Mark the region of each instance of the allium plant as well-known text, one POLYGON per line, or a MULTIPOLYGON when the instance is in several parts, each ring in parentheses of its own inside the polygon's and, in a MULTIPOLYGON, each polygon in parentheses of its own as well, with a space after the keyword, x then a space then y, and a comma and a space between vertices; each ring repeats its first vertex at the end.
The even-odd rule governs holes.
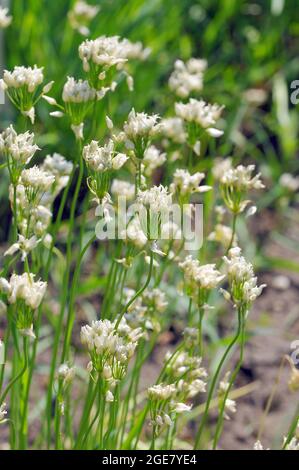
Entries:
MULTIPOLYGON (((223 105, 206 103, 198 94, 202 91, 206 60, 192 58, 185 63, 178 59, 169 80, 170 92, 188 102, 173 102, 173 116, 164 116, 132 108, 122 123, 108 108, 108 99, 124 76, 133 93, 132 61, 145 61, 150 51, 142 45, 117 36, 85 40, 79 47, 78 65, 82 64, 84 76, 79 79, 66 75, 62 92, 62 105, 48 94, 52 84, 44 85, 46 68, 17 66, 11 71, 5 70, 0 84, 17 110, 34 122, 36 105, 41 97, 57 111, 49 110, 51 116, 66 119, 74 134, 77 155, 47 155, 43 160, 34 158, 39 152, 36 134, 30 130, 11 125, 0 133, 1 172, 9 178, 9 199, 11 211, 11 228, 9 242, 3 252, 0 277, 0 312, 6 319, 5 344, 7 362, 0 367, 0 426, 10 428, 10 448, 25 449, 29 447, 29 433, 39 432, 34 441, 48 449, 179 449, 182 427, 192 419, 193 436, 186 444, 187 448, 217 448, 225 419, 237 412, 237 405, 230 395, 242 364, 246 338, 246 324, 253 304, 266 286, 259 283, 252 264, 246 260, 238 243, 238 219, 254 213, 255 208, 248 208, 250 194, 263 189, 264 185, 254 165, 234 165, 234 156, 215 161, 212 167, 206 163, 210 140, 224 138, 225 116, 223 105), (205 243, 191 252, 186 249, 184 227, 168 216, 174 203, 182 213, 188 212, 192 221, 196 203, 205 201, 213 193, 214 209, 204 213, 205 243), (236 324, 235 334, 227 340, 224 352, 212 370, 206 329, 211 317, 217 322, 218 304, 222 294, 226 303, 227 316, 236 324), (30 429, 29 411, 36 406, 32 384, 39 365, 38 351, 48 330, 51 357, 47 369, 47 386, 44 399, 39 400, 40 430, 30 429), (144 371, 153 352, 173 324, 177 329, 176 343, 166 354, 155 380, 144 371), (123 222, 118 202, 120 196, 135 207, 115 238, 97 241, 96 226, 99 221, 106 227, 118 214, 123 222), (93 279, 95 314, 89 313, 83 321, 84 302, 79 296, 90 268, 96 270, 93 279), (209 417, 215 401, 219 404, 215 429, 210 423, 209 417), (106 121, 106 129, 99 139, 94 133, 100 118, 106 121), (236 347, 240 358, 228 365, 229 353, 236 347), (179 316, 174 305, 174 296, 181 299, 179 316), (211 444, 206 441, 206 429, 212 433, 211 444), (7 367, 12 350, 12 366, 7 367)), ((76 2, 68 17, 72 27, 82 34, 89 34, 88 26, 99 10, 82 2, 76 2)), ((287 448, 297 448, 295 417, 283 445, 287 448)), ((288 192, 296 189, 299 183, 284 174, 283 183, 288 192)), ((0 26, 6 28, 11 20, 6 10, 0 9, 0 26)), ((254 448, 263 449, 259 440, 254 448)))

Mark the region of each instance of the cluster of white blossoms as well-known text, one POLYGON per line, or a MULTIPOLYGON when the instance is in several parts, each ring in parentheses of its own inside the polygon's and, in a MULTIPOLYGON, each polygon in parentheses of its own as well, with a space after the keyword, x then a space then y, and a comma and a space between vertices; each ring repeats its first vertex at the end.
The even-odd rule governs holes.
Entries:
POLYGON ((22 134, 17 134, 12 125, 10 125, 7 129, 0 133, 0 153, 6 157, 11 179, 15 183, 19 176, 21 169, 30 162, 35 153, 39 148, 34 142, 34 134, 27 131, 22 134))
POLYGON ((13 71, 4 70, 3 77, 0 81, 0 86, 7 94, 13 103, 21 112, 25 116, 29 117, 32 123, 34 123, 35 117, 35 109, 34 107, 37 101, 44 95, 49 92, 54 82, 50 82, 42 88, 41 86, 44 80, 43 67, 40 68, 35 65, 33 67, 15 66, 13 71))
POLYGON ((45 171, 41 168, 36 165, 30 168, 22 170, 20 177, 20 184, 24 186, 26 191, 34 194, 34 200, 30 195, 29 200, 34 203, 36 199, 40 199, 40 195, 50 190, 55 180, 55 176, 45 171))
POLYGON ((93 171, 102 173, 107 171, 118 170, 124 165, 128 158, 125 154, 116 152, 114 142, 111 138, 105 146, 100 146, 98 141, 91 141, 91 143, 83 147, 83 157, 86 162, 87 166, 93 171))
POLYGON ((0 7, 0 28, 4 28, 8 27, 11 23, 12 19, 12 16, 9 16, 9 12, 8 8, 3 8, 1 5, 0 7))
POLYGON ((181 60, 177 60, 174 65, 174 70, 171 75, 169 79, 169 86, 172 91, 178 96, 182 98, 186 98, 193 92, 197 91, 201 91, 203 87, 203 80, 204 72, 207 67, 207 62, 205 59, 201 59, 191 58, 185 63, 181 60))
POLYGON ((184 122, 181 118, 177 117, 168 117, 170 118, 165 118, 161 120, 160 125, 160 132, 165 138, 163 142, 167 148, 169 145, 169 140, 175 142, 173 143, 181 144, 185 142, 187 137, 184 127, 184 122))
POLYGON ((296 177, 289 173, 286 173, 282 174, 279 180, 279 182, 282 188, 283 188, 289 192, 294 193, 292 192, 297 192, 299 189, 299 176, 296 177))
POLYGON ((15 304, 19 300, 23 300, 25 304, 33 310, 37 309, 42 301, 46 291, 47 283, 42 281, 34 281, 34 274, 30 273, 23 273, 22 275, 12 274, 9 281, 4 278, 0 278, 0 291, 7 296, 8 304, 15 304))
POLYGON ((74 166, 72 162, 68 161, 61 155, 57 153, 52 154, 54 155, 47 155, 41 166, 42 170, 51 175, 55 178, 51 193, 46 194, 43 198, 44 203, 47 196, 52 203, 56 196, 60 193, 63 188, 67 186, 71 174, 74 166))
POLYGON ((161 166, 165 163, 166 159, 166 153, 163 153, 157 148, 153 145, 150 145, 145 151, 143 160, 144 170, 144 174, 149 177, 151 176, 155 169, 161 166))
POLYGON ((231 297, 234 303, 238 306, 243 306, 247 311, 250 306, 262 292, 266 285, 267 284, 257 285, 257 277, 255 276, 252 264, 245 259, 241 254, 241 249, 238 247, 234 247, 229 250, 228 256, 223 257, 227 270, 227 274, 230 286, 231 292, 229 295, 225 290, 223 294, 227 297, 231 297))
POLYGON ((88 26, 92 19, 97 15, 100 10, 100 7, 93 5, 91 5, 82 0, 78 0, 80 1, 76 1, 72 8, 68 13, 68 18, 73 29, 74 29, 84 36, 88 36, 90 33, 88 26))
MULTIPOLYGON (((220 381, 218 392, 219 406, 220 408, 223 402, 223 399, 229 387, 229 383, 230 371, 228 371, 225 375, 222 381, 220 381)), ((227 397, 225 401, 224 416, 225 419, 230 420, 230 417, 228 413, 234 414, 237 410, 236 404, 235 400, 231 399, 227 397)))
POLYGON ((214 128, 214 126, 220 118, 223 108, 224 107, 217 104, 212 105, 202 100, 197 100, 191 98, 188 103, 175 103, 175 109, 176 115, 188 123, 194 123, 207 132, 210 136, 215 137, 219 137, 224 133, 221 130, 214 128))
POLYGON ((84 71, 87 73, 89 82, 94 88, 98 89, 106 87, 114 91, 117 85, 116 78, 117 71, 123 71, 127 77, 127 83, 130 90, 133 90, 133 77, 127 73, 126 64, 129 60, 139 59, 137 60, 143 60, 147 58, 150 52, 150 49, 144 49, 141 43, 133 43, 127 39, 121 39, 117 36, 108 37, 102 36, 94 40, 85 40, 79 47, 79 56, 82 61, 84 71))
POLYGON ((136 113, 134 109, 132 109, 129 114, 126 122, 124 123, 123 130, 117 137, 117 140, 125 142, 126 147, 130 149, 134 150, 135 157, 139 159, 143 159, 145 152, 149 145, 152 137, 154 137, 158 133, 160 129, 160 125, 158 124, 159 116, 157 115, 149 115, 143 112, 141 113, 136 113))
POLYGON ((161 238, 162 227, 168 218, 170 207, 172 203, 172 196, 166 187, 161 185, 159 186, 154 186, 144 191, 139 190, 136 199, 136 206, 138 209, 138 216, 141 227, 148 240, 156 240, 161 238))
POLYGON ((19 234, 18 236, 18 240, 17 242, 12 244, 8 250, 4 253, 4 256, 11 256, 20 251, 22 255, 22 261, 24 261, 30 252, 34 250, 37 246, 39 242, 35 235, 30 238, 31 239, 26 239, 23 235, 19 234))
MULTIPOLYGON (((39 239, 43 238, 45 240, 47 230, 50 224, 52 216, 52 206, 55 199, 62 189, 67 185, 73 169, 73 164, 69 162, 62 156, 57 154, 47 156, 41 166, 34 166, 30 168, 24 168, 24 163, 20 170, 10 175, 11 179, 11 184, 9 190, 10 203, 16 219, 19 233, 18 245, 24 257, 28 247, 36 247, 31 243, 34 235, 39 239)), ((35 147, 30 142, 30 147, 26 150, 19 149, 25 156, 34 151, 35 147)), ((10 248, 13 250, 17 247, 17 244, 10 248)))
POLYGON ((0 406, 0 424, 5 422, 7 413, 6 407, 6 403, 2 403, 0 406))
POLYGON ((205 177, 205 173, 197 172, 191 175, 188 170, 182 169, 177 169, 173 176, 173 180, 169 188, 172 193, 177 193, 179 198, 182 197, 189 196, 193 193, 203 193, 208 191, 213 188, 210 186, 204 185, 200 186, 200 184, 205 177))
POLYGON ((209 290, 216 288, 223 280, 226 277, 218 271, 215 264, 210 264, 200 265, 199 259, 194 259, 190 254, 185 260, 179 263, 179 267, 183 270, 184 274, 184 281, 186 289, 187 295, 191 297, 195 297, 202 307, 204 306, 207 295, 209 290))
POLYGON ((260 178, 260 173, 254 176, 251 175, 255 169, 255 165, 246 166, 240 165, 235 168, 229 168, 224 172, 220 178, 220 187, 224 201, 229 210, 236 214, 243 212, 251 200, 243 200, 247 193, 247 192, 253 189, 259 190, 265 187, 260 178))
POLYGON ((94 371, 100 374, 105 378, 112 378, 115 380, 119 380, 123 378, 127 370, 128 364, 134 353, 139 340, 143 335, 142 328, 137 328, 133 329, 129 326, 123 317, 116 328, 116 321, 112 322, 108 320, 93 321, 91 325, 86 325, 81 328, 81 340, 82 344, 87 346, 91 360, 88 368, 91 373, 94 371))
POLYGON ((76 368, 74 367, 69 367, 68 364, 64 363, 60 365, 58 369, 58 377, 63 380, 63 385, 66 386, 72 382, 75 376, 76 372, 76 368))
POLYGON ((119 197, 123 197, 127 200, 129 201, 134 199, 135 195, 135 185, 125 180, 120 180, 116 178, 114 178, 112 182, 111 189, 111 194, 117 198, 119 197))
POLYGON ((96 90, 95 90, 89 86, 88 81, 80 79, 76 81, 74 77, 67 77, 67 80, 63 88, 62 98, 65 103, 75 103, 79 104, 94 100, 96 98, 97 94, 96 90))
MULTIPOLYGON (((170 361, 166 368, 167 374, 177 380, 176 385, 177 394, 180 399, 184 401, 193 398, 199 393, 204 393, 206 390, 206 380, 208 375, 206 369, 202 365, 202 358, 196 356, 193 352, 191 353, 196 338, 198 342, 198 331, 193 331, 192 346, 190 352, 182 351, 170 361)), ((190 331, 184 339, 186 345, 190 340, 190 331)), ((166 362, 172 355, 168 353, 165 358, 166 362)))
MULTIPOLYGON (((133 328, 142 327, 142 329, 148 332, 154 331, 158 333, 161 331, 161 315, 166 309, 168 305, 166 298, 165 293, 158 288, 147 289, 128 307, 125 317, 129 325, 133 328)), ((124 303, 127 304, 130 299, 137 293, 132 289, 126 289, 124 303)))

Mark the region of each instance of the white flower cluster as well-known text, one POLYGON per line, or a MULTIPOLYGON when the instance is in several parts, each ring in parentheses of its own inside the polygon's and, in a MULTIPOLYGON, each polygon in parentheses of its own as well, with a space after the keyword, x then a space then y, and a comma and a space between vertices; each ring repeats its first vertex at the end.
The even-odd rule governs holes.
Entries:
POLYGON ((33 67, 15 66, 13 71, 4 70, 3 79, 4 84, 6 88, 16 88, 27 87, 29 93, 33 93, 39 85, 41 85, 44 79, 43 71, 43 67, 39 68, 35 65, 33 67))
POLYGON ((88 36, 90 33, 88 26, 91 20, 96 16, 100 9, 101 8, 97 6, 91 5, 82 0, 80 0, 75 2, 72 9, 69 11, 68 16, 71 25, 73 29, 77 30, 78 32, 84 36, 88 36))
MULTIPOLYGON (((166 369, 168 374, 176 379, 176 388, 178 396, 181 400, 187 400, 194 397, 199 393, 204 393, 206 390, 206 384, 205 380, 207 377, 207 370, 201 366, 202 358, 194 355, 190 355, 189 352, 182 351, 171 360, 166 369)), ((166 360, 170 357, 170 353, 166 356, 166 360)))
MULTIPOLYGON (((229 383, 230 371, 228 371, 225 375, 222 381, 220 381, 218 392, 218 396, 220 405, 221 406, 225 395, 229 387, 229 383)), ((224 418, 230 421, 230 417, 228 413, 232 414, 236 413, 237 409, 235 400, 231 399, 227 397, 225 403, 225 407, 224 418)))
POLYGON ((126 372, 129 361, 133 355, 137 346, 139 340, 143 335, 141 328, 131 329, 123 317, 120 323, 116 329, 116 321, 112 322, 105 320, 93 321, 91 326, 87 325, 81 328, 81 340, 82 344, 87 346, 91 359, 92 367, 89 367, 90 371, 94 370, 108 378, 112 377, 116 380, 122 379, 126 372))
MULTIPOLYGON (((128 323, 132 328, 141 327, 145 330, 150 331, 160 332, 161 328, 161 319, 160 315, 165 311, 168 305, 166 298, 165 293, 158 288, 147 289, 131 304, 126 313, 125 317, 128 323)), ((135 291, 131 289, 127 289, 124 301, 125 305, 132 298, 135 293, 135 291)))
POLYGON ((13 211, 15 205, 14 200, 16 197, 16 214, 14 214, 17 220, 19 233, 26 239, 31 238, 33 234, 38 238, 44 238, 52 217, 52 204, 59 193, 68 183, 73 168, 73 164, 69 162, 62 156, 56 153, 52 156, 48 155, 40 167, 36 166, 31 168, 22 170, 18 179, 15 183, 10 185, 10 200, 13 211))
POLYGON ((255 169, 255 165, 250 165, 246 167, 242 165, 240 165, 235 168, 229 168, 224 172, 220 178, 220 186, 225 204, 233 213, 237 214, 244 211, 247 206, 250 202, 250 200, 243 200, 249 190, 256 189, 262 189, 265 187, 260 178, 260 173, 254 176, 251 175, 255 169))
POLYGON ((218 129, 214 128, 214 126, 220 118, 223 107, 216 104, 211 105, 202 100, 197 100, 191 98, 188 103, 175 103, 175 111, 178 117, 189 123, 194 123, 206 130, 207 133, 213 137, 219 137, 224 133, 218 129))
POLYGON ((66 82, 63 88, 62 98, 65 103, 84 103, 89 101, 93 101, 97 95, 96 90, 90 87, 88 81, 80 79, 76 81, 74 77, 68 77, 66 82))
POLYGON ((4 253, 4 256, 11 256, 15 254, 16 252, 20 251, 22 254, 22 261, 24 261, 30 252, 34 250, 37 246, 39 242, 39 240, 37 240, 36 236, 32 236, 30 239, 26 239, 23 235, 19 234, 18 237, 18 242, 12 244, 10 248, 4 253))
POLYGON ((132 109, 129 114, 126 122, 124 123, 123 130, 116 138, 119 142, 125 142, 126 147, 130 149, 134 150, 135 156, 139 159, 144 159, 145 152, 149 145, 152 137, 158 133, 160 129, 160 125, 158 124, 159 116, 157 115, 149 115, 143 112, 141 113, 136 113, 134 109, 132 109))
POLYGON ((171 75, 169 79, 169 86, 172 91, 176 93, 176 95, 182 98, 187 98, 192 92, 197 91, 201 91, 203 87, 203 76, 207 66, 207 61, 203 59, 190 58, 185 64, 182 60, 177 60, 174 65, 174 70, 171 75))
POLYGON ((7 414, 6 405, 6 403, 2 403, 0 406, 0 424, 4 422, 5 422, 5 418, 7 414))
POLYGON ((116 197, 125 197, 129 202, 129 200, 133 200, 135 196, 135 185, 128 182, 124 180, 121 180, 114 178, 112 182, 111 189, 111 193, 116 197))
POLYGON ((224 172, 221 178, 220 177, 220 182, 222 185, 229 186, 238 191, 244 192, 253 189, 262 189, 265 187, 260 178, 260 173, 253 177, 252 174, 255 169, 255 165, 250 165, 246 167, 242 165, 240 165, 235 168, 231 168, 224 172))
POLYGON ((242 305, 247 309, 256 299, 262 292, 266 285, 267 284, 257 285, 257 278, 254 274, 252 263, 247 262, 241 254, 241 250, 238 246, 234 248, 230 249, 229 254, 223 258, 227 268, 228 279, 231 287, 231 297, 235 304, 242 305))
POLYGON ((9 11, 8 8, 3 8, 1 5, 0 8, 0 28, 5 28, 7 27, 11 24, 12 18, 13 17, 8 15, 9 11))
POLYGON ((193 193, 203 193, 208 191, 212 189, 211 186, 204 185, 200 186, 200 184, 205 177, 204 173, 197 172, 191 175, 188 170, 182 169, 177 169, 173 176, 173 181, 170 186, 170 190, 172 193, 176 193, 180 196, 188 196, 193 193))
POLYGON ((12 274, 9 282, 4 278, 0 278, 0 292, 6 295, 7 299, 10 304, 15 304, 18 300, 22 300, 26 305, 33 310, 37 309, 41 303, 45 294, 47 286, 47 282, 38 281, 34 281, 34 274, 23 273, 22 275, 12 274))
POLYGON ((89 72, 92 66, 91 64, 97 65, 102 67, 106 70, 113 66, 118 66, 118 68, 122 68, 123 64, 129 59, 134 58, 143 59, 147 57, 149 51, 143 49, 140 43, 135 44, 126 39, 121 39, 117 36, 108 37, 102 36, 94 40, 85 40, 79 47, 79 55, 83 63, 83 67, 86 72, 89 72))
POLYGON ((202 294, 209 290, 216 288, 221 282, 225 277, 225 275, 223 275, 216 269, 215 264, 210 264, 200 265, 199 261, 193 258, 190 254, 185 260, 179 263, 179 267, 183 270, 184 274, 184 280, 186 288, 188 295, 197 297, 199 294, 199 290, 203 291, 202 294))
POLYGON ((20 178, 20 184, 24 186, 26 190, 33 191, 35 199, 37 194, 40 196, 47 191, 49 191, 53 184, 55 180, 55 176, 45 171, 41 168, 36 165, 28 169, 24 169, 21 173, 20 178))
POLYGON ((3 79, 0 80, 0 86, 8 95, 13 104, 20 110, 22 114, 30 119, 32 123, 34 123, 35 117, 35 109, 34 107, 37 101, 45 94, 49 92, 54 82, 50 82, 42 88, 40 88, 44 79, 43 71, 43 67, 40 68, 35 65, 33 67, 15 66, 13 71, 4 70, 3 79))
POLYGON ((69 367, 68 364, 63 363, 65 364, 61 364, 58 369, 58 377, 63 380, 63 385, 66 386, 72 382, 75 376, 76 372, 76 371, 75 367, 69 367))
POLYGON ((150 145, 145 151, 143 160, 143 164, 145 168, 144 172, 146 176, 151 176, 154 170, 159 167, 163 165, 163 164, 166 160, 166 153, 159 152, 161 151, 153 145, 150 145))
POLYGON ((285 189, 290 192, 295 192, 299 190, 299 176, 296 177, 289 173, 285 173, 283 174, 282 174, 279 180, 280 185, 285 189))
POLYGON ((34 142, 34 134, 27 131, 22 134, 17 134, 12 125, 10 125, 7 129, 0 134, 0 152, 9 158, 9 164, 13 171, 13 166, 23 166, 29 163, 35 153, 39 148, 34 142))
POLYGON ((161 185, 159 186, 154 186, 144 191, 139 191, 138 193, 136 202, 141 205, 155 213, 160 213, 164 211, 169 209, 169 207, 172 202, 172 195, 169 193, 167 188, 161 185))
POLYGON ((124 165, 128 158, 125 154, 121 153, 117 153, 115 150, 114 143, 112 139, 110 139, 107 144, 101 147, 97 141, 91 141, 91 143, 87 145, 83 148, 83 157, 87 164, 90 169, 95 172, 103 172, 120 169, 124 165))
MULTIPOLYGON (((178 117, 171 117, 169 118, 165 118, 161 120, 160 125, 160 131, 163 136, 165 136, 165 138, 170 140, 174 142, 174 143, 181 144, 185 142, 187 136, 184 127, 184 123, 182 119, 178 117)), ((166 142, 166 146, 168 146, 168 142, 166 142)))

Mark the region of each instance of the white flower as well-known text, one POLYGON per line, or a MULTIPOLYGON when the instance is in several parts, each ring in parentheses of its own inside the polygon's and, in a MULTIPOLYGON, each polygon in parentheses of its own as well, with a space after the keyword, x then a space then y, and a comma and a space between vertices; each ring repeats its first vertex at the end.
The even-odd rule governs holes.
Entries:
POLYGON ((204 129, 212 128, 216 123, 220 117, 223 107, 216 104, 211 105, 202 100, 199 101, 191 98, 188 103, 175 103, 175 111, 177 116, 188 122, 193 122, 197 124, 204 129))
POLYGON ((55 176, 55 181, 57 184, 57 180, 64 177, 68 177, 72 172, 73 168, 73 163, 69 161, 68 161, 61 155, 57 153, 52 154, 54 155, 47 155, 42 165, 43 170, 55 176))
POLYGON ((32 236, 30 239, 26 239, 23 235, 19 234, 18 237, 18 242, 14 243, 4 254, 4 256, 10 256, 14 254, 18 251, 21 251, 22 255, 22 261, 24 261, 29 253, 36 248, 40 240, 37 239, 36 236, 32 236))
POLYGON ((0 406, 0 424, 5 421, 5 418, 7 414, 6 407, 6 403, 2 403, 0 406))
POLYGON ((133 43, 126 39, 121 39, 117 36, 108 37, 102 36, 94 40, 85 40, 79 47, 79 56, 83 63, 83 67, 86 72, 90 71, 91 66, 90 62, 100 67, 104 71, 100 79, 105 80, 105 71, 111 67, 116 66, 121 70, 128 59, 144 59, 148 56, 149 50, 143 48, 141 43, 133 43))
POLYGON ((68 16, 71 25, 73 29, 77 30, 81 34, 85 36, 89 35, 90 33, 88 26, 90 21, 96 16, 100 9, 98 6, 90 5, 83 0, 79 0, 74 4, 73 8, 69 11, 68 16))
POLYGON ((153 385, 153 386, 148 388, 148 394, 150 399, 153 400, 167 400, 175 396, 176 392, 176 386, 173 384, 168 384, 166 385, 162 384, 158 384, 157 385, 153 385))
POLYGON ((49 190, 55 181, 55 176, 48 173, 42 169, 37 166, 28 169, 24 169, 21 174, 20 183, 24 185, 25 188, 30 188, 36 191, 45 192, 49 190))
POLYGON ((297 451, 299 450, 299 442, 296 437, 293 437, 290 441, 286 446, 286 450, 297 451))
POLYGON ((223 258, 226 264, 228 276, 232 289, 232 295, 235 302, 239 302, 247 304, 251 304, 262 292, 266 285, 265 283, 257 287, 257 277, 254 276, 254 272, 252 264, 246 261, 244 257, 241 254, 241 250, 238 246, 229 250, 229 257, 224 256, 223 258))
POLYGON ((169 118, 165 118, 161 120, 160 125, 160 132, 167 138, 174 141, 176 143, 184 143, 187 137, 186 133, 184 129, 183 121, 181 118, 177 117, 171 117, 169 118))
POLYGON ((134 198, 135 194, 135 186, 132 184, 124 180, 114 179, 113 178, 111 189, 111 193, 115 196, 120 197, 124 197, 128 200, 132 200, 134 198))
POLYGON ((260 178, 260 173, 252 177, 252 173, 255 169, 255 165, 250 165, 246 167, 242 165, 240 165, 235 168, 230 168, 221 175, 220 182, 222 185, 229 186, 236 190, 243 191, 247 191, 251 189, 262 189, 265 187, 260 178))
POLYGON ((178 192, 178 194, 183 196, 188 195, 196 192, 201 193, 206 192, 213 188, 209 186, 200 186, 201 181, 205 178, 204 173, 197 172, 192 175, 187 170, 181 169, 177 169, 173 176, 173 181, 169 188, 172 193, 178 192))
POLYGON ((92 101, 96 98, 96 91, 92 88, 91 88, 86 80, 82 80, 80 79, 76 81, 73 77, 68 77, 63 89, 62 99, 66 103, 82 103, 92 101))
POLYGON ((34 281, 34 274, 25 273, 21 275, 12 274, 9 283, 5 285, 5 289, 3 289, 3 280, 2 283, 2 289, 8 296, 8 302, 11 304, 15 304, 19 300, 23 300, 27 306, 34 310, 38 308, 42 301, 46 291, 47 286, 47 282, 38 281, 34 281))
POLYGON ((207 66, 207 61, 203 59, 199 59, 191 58, 185 63, 180 60, 175 61, 174 70, 169 79, 169 88, 176 93, 176 95, 182 98, 186 98, 194 91, 198 91, 202 90, 203 86, 203 74, 207 66))
POLYGON ((146 176, 150 176, 156 168, 161 166, 166 160, 166 153, 161 153, 155 146, 151 145, 146 149, 144 154, 143 163, 145 167, 145 174, 146 176))
POLYGON ((12 20, 12 16, 9 16, 8 13, 9 12, 8 8, 3 8, 1 5, 0 7, 0 28, 5 28, 9 26, 12 20))
POLYGON ((176 403, 173 408, 173 411, 176 413, 182 413, 187 411, 191 411, 192 407, 192 405, 187 405, 183 403, 176 403))
POLYGON ((158 115, 149 115, 143 112, 141 113, 136 113, 134 109, 132 109, 128 116, 128 118, 123 127, 124 132, 128 139, 134 143, 138 138, 148 138, 154 135, 158 132, 159 128, 158 124, 157 124, 159 117, 158 115))
POLYGON ((58 374, 59 378, 63 379, 64 383, 64 385, 66 385, 73 381, 74 377, 76 372, 75 367, 70 367, 66 364, 61 364, 58 369, 58 374))
POLYGON ((287 173, 285 173, 280 177, 279 181, 280 185, 285 189, 290 192, 295 192, 299 190, 299 176, 295 177, 291 174, 287 173))
POLYGON ((215 268, 215 264, 211 264, 201 265, 197 259, 193 259, 190 254, 184 261, 179 263, 179 267, 183 268, 185 279, 186 281, 191 283, 191 284, 195 283, 199 287, 203 289, 211 289, 216 288, 219 284, 225 277, 215 268))
POLYGON ((168 211, 170 206, 172 202, 172 195, 168 191, 166 187, 161 185, 159 186, 154 186, 147 190, 138 192, 136 203, 141 205, 150 210, 157 213, 164 211, 168 211))
POLYGON ((33 67, 15 66, 13 71, 4 70, 3 79, 4 83, 7 88, 17 88, 26 87, 29 93, 33 93, 39 85, 41 85, 44 79, 43 71, 43 67, 39 68, 35 65, 33 67))
POLYGON ((87 325, 81 328, 81 343, 87 346, 94 368, 103 374, 105 366, 110 366, 114 378, 122 378, 130 359, 133 355, 139 340, 143 335, 141 328, 131 329, 124 318, 123 317, 116 330, 116 321, 112 322, 105 320, 93 321, 91 326, 87 325))
POLYGON ((98 141, 91 141, 91 143, 87 145, 83 148, 83 157, 90 169, 96 172, 103 172, 111 170, 115 170, 119 169, 124 165, 128 158, 125 154, 120 153, 116 153, 113 140, 110 139, 107 144, 100 148, 98 141))
POLYGON ((219 181, 222 177, 224 173, 225 173, 232 168, 232 158, 228 157, 226 158, 215 158, 214 163, 212 171, 214 178, 219 181))
POLYGON ((112 402, 114 401, 114 397, 111 391, 109 389, 106 393, 105 398, 106 402, 112 402))
POLYGON ((260 441, 258 439, 254 444, 254 450, 264 450, 264 449, 260 441))
POLYGON ((12 125, 10 125, 7 129, 0 134, 0 152, 5 154, 9 156, 15 163, 19 163, 25 165, 29 163, 35 153, 39 148, 34 142, 34 134, 29 132, 28 131, 22 134, 17 134, 12 125))

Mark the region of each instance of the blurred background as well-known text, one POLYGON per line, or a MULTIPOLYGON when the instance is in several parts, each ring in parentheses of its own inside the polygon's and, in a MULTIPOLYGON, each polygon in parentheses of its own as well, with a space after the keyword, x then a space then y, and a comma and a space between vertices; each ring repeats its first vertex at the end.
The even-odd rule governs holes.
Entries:
MULTIPOLYGON (((257 201, 258 213, 246 223, 241 221, 238 228, 240 243, 259 271, 260 281, 268 284, 267 290, 256 303, 249 322, 249 346, 239 380, 241 386, 249 381, 255 385, 254 394, 250 393, 241 398, 238 412, 229 425, 230 432, 223 434, 221 445, 225 448, 247 448, 254 424, 258 419, 276 378, 281 358, 292 351, 291 342, 299 338, 299 235, 298 188, 284 184, 282 175, 288 174, 295 178, 299 173, 298 143, 299 105, 290 101, 292 81, 299 80, 299 0, 262 0, 258 1, 234 0, 110 0, 94 1, 88 3, 100 6, 100 11, 90 25, 91 38, 103 35, 117 35, 141 42, 153 52, 145 62, 136 65, 134 70, 135 92, 129 93, 125 82, 118 87, 117 93, 109 95, 109 107, 115 123, 121 124, 133 106, 138 111, 154 112, 166 116, 174 115, 173 97, 168 88, 168 79, 176 59, 207 58, 208 64, 202 96, 206 101, 224 104, 225 133, 216 149, 210 149, 212 157, 233 155, 235 163, 255 163, 262 174, 267 188, 257 201)), ((1 71, 18 65, 33 66, 44 66, 45 82, 55 80, 51 95, 61 102, 61 92, 67 75, 84 78, 81 62, 78 57, 78 47, 84 38, 70 26, 67 15, 74 1, 30 0, 11 0, 2 4, 9 5, 14 20, 1 39, 1 71)), ((41 100, 37 107, 37 121, 34 128, 41 151, 38 158, 57 151, 71 160, 75 145, 73 135, 67 122, 49 117, 49 105, 41 100)), ((280 431, 290 421, 293 411, 287 389, 288 370, 285 380, 281 380, 265 434, 265 444, 281 437, 280 431)), ((10 214, 7 198, 7 183, 1 178, 0 193, 0 240, 6 240, 10 214)), ((0 132, 12 122, 17 123, 19 118, 14 109, 8 104, 0 107, 0 132)), ((95 136, 102 138, 105 132, 104 116, 99 121, 95 136)), ((213 347, 220 338, 216 336, 213 347)))

